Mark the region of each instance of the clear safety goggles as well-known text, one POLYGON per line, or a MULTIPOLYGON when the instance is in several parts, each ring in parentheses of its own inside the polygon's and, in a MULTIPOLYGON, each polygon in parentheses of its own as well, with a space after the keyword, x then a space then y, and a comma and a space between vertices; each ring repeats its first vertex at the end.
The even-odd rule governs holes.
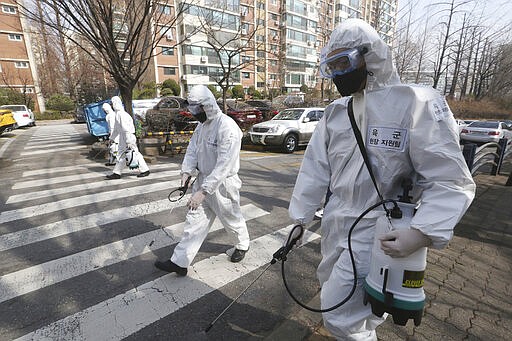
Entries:
POLYGON ((187 101, 188 105, 187 106, 188 109, 194 116, 197 115, 203 111, 202 108, 202 104, 201 104, 197 102, 191 102, 187 101))
POLYGON ((320 71, 323 77, 328 78, 333 78, 336 76, 342 75, 352 71, 358 68, 362 63, 364 59, 361 52, 356 48, 351 48, 353 49, 348 49, 325 58, 325 59, 320 62, 320 71))

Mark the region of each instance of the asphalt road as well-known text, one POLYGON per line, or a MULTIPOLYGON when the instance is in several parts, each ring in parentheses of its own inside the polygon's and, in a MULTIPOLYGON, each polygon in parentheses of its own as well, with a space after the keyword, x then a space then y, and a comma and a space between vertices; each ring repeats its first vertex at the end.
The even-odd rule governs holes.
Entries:
MULTIPOLYGON (((150 177, 136 178, 137 171, 125 171, 121 180, 106 181, 104 176, 112 172, 102 155, 97 155, 91 147, 95 140, 89 135, 85 124, 73 124, 68 121, 39 122, 37 126, 0 135, 0 340, 22 339, 97 340, 248 340, 265 338, 288 317, 298 312, 299 308, 287 294, 282 283, 280 264, 268 267, 273 254, 283 243, 291 226, 287 210, 289 200, 304 151, 288 154, 249 150, 242 150, 240 176, 243 182, 241 202, 252 240, 251 248, 243 262, 236 264, 230 263, 226 254, 233 244, 218 223, 214 225, 186 277, 163 273, 153 267, 154 260, 168 257, 181 235, 186 211, 185 200, 173 206, 167 199, 168 192, 179 184, 179 167, 182 156, 161 155, 150 160, 150 177), (252 286, 215 322, 216 317, 253 281, 252 286), (204 331, 214 321, 212 329, 204 331)), ((307 302, 319 292, 314 270, 320 259, 318 235, 312 233, 308 243, 293 252, 286 263, 287 277, 296 296, 307 302)), ((315 223, 309 229, 314 232, 320 227, 315 223)))

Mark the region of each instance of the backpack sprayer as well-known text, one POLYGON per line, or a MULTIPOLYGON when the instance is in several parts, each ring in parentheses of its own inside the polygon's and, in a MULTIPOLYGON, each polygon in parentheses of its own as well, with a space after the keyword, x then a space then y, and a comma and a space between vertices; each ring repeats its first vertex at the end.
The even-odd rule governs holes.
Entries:
POLYGON ((135 169, 139 167, 138 163, 135 157, 135 151, 132 149, 128 147, 124 154, 126 162, 126 164, 131 170, 135 169))
POLYGON ((426 266, 427 248, 423 247, 406 257, 394 258, 387 255, 381 250, 379 237, 393 229, 409 229, 411 221, 415 211, 415 205, 411 203, 409 193, 412 188, 412 182, 409 178, 401 182, 404 191, 398 202, 400 212, 392 210, 389 218, 384 216, 377 219, 375 227, 375 235, 370 264, 370 270, 364 282, 364 304, 370 303, 374 314, 380 317, 386 312, 392 315, 394 323, 403 326, 407 323, 408 319, 413 319, 416 326, 420 325, 424 306, 425 296, 423 288, 424 280, 424 274, 426 266))

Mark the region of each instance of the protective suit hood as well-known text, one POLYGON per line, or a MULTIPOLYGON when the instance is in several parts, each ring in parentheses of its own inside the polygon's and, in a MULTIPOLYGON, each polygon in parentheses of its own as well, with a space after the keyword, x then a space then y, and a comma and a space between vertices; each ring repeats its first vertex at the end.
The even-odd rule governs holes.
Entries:
POLYGON ((108 114, 112 113, 114 112, 112 108, 109 103, 103 103, 102 107, 104 111, 108 114))
POLYGON ((366 89, 369 90, 381 88, 388 85, 396 84, 400 84, 400 80, 393 64, 391 50, 379 36, 377 32, 367 23, 360 19, 347 19, 336 27, 332 33, 327 45, 322 49, 320 59, 324 60, 331 52, 341 48, 366 48, 368 51, 363 55, 369 75, 367 81, 366 89))
POLYGON ((187 99, 190 104, 201 104, 206 114, 208 121, 214 118, 217 116, 223 114, 217 103, 215 98, 213 94, 206 86, 202 85, 196 85, 191 89, 187 99))
POLYGON ((117 111, 124 110, 121 98, 118 96, 113 96, 111 100, 112 102, 112 106, 115 111, 117 111))

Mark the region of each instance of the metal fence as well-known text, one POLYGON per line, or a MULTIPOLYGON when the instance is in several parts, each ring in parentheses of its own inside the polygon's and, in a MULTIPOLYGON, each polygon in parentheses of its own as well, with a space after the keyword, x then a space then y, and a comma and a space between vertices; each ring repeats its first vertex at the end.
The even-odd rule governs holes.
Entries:
POLYGON ((477 144, 467 143, 463 145, 463 154, 469 169, 470 169, 472 175, 479 173, 488 173, 492 175, 499 175, 503 164, 510 156, 512 152, 512 148, 508 147, 508 139, 500 139, 499 142, 491 142, 478 146, 477 144))

